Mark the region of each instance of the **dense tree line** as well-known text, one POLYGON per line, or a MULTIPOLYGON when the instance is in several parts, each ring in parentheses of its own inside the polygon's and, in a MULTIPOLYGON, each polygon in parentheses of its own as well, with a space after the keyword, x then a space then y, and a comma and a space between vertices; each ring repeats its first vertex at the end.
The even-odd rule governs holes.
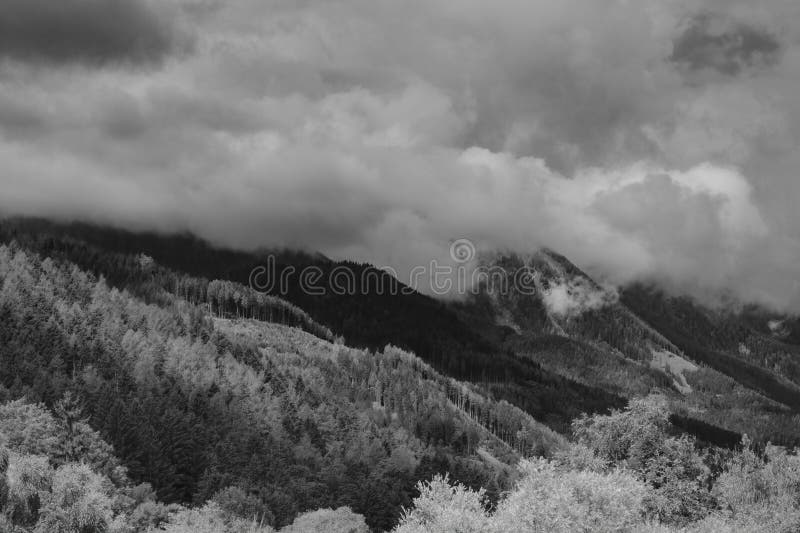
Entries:
MULTIPOLYGON (((71 261, 114 286, 156 305, 168 305, 174 295, 209 309, 206 314, 227 317, 247 315, 300 327, 323 338, 343 338, 348 344, 379 350, 389 343, 413 351, 442 373, 478 385, 483 392, 518 406, 558 431, 569 432, 570 421, 582 412, 595 413, 622 406, 625 398, 659 389, 673 390, 673 377, 667 372, 650 368, 653 349, 664 349, 691 358, 689 343, 679 348, 672 341, 682 344, 669 327, 672 322, 680 326, 694 323, 699 308, 663 298, 647 299, 634 306, 627 290, 621 292, 621 302, 570 317, 550 317, 541 300, 512 290, 502 294, 499 302, 483 294, 470 301, 455 303, 438 302, 417 293, 388 295, 375 290, 379 286, 398 282, 366 265, 349 265, 357 276, 372 272, 370 287, 353 295, 309 295, 290 283, 287 295, 292 304, 274 295, 248 294, 247 279, 254 265, 264 265, 266 253, 246 253, 214 248, 190 235, 166 236, 134 233, 80 224, 66 225, 28 219, 0 221, 0 241, 15 241, 46 256, 71 261), (497 303, 523 331, 522 335, 502 323, 497 314, 497 303), (208 300, 208 287, 226 288, 213 303, 208 300), (663 306, 674 311, 666 322, 660 318, 663 306), (625 307, 648 319, 645 323, 625 307)), ((700 422, 786 444, 795 443, 800 435, 792 416, 778 404, 794 405, 797 392, 770 372, 789 368, 796 357, 780 356, 777 367, 752 367, 756 360, 732 350, 711 351, 706 343, 694 359, 702 368, 685 376, 696 393, 684 399, 675 390, 675 408, 700 422), (760 392, 779 403, 773 404, 755 391, 760 392)), ((726 335, 747 330, 743 342, 759 354, 754 338, 771 346, 771 353, 791 353, 791 321, 786 325, 789 336, 780 341, 764 335, 754 325, 765 317, 745 308, 732 322, 729 313, 717 316, 714 323, 697 319, 696 334, 703 331, 719 345, 726 335)), ((318 255, 278 251, 276 272, 318 265, 325 273, 341 265, 318 255)), ((550 252, 536 267, 554 275, 586 276, 564 258, 550 252)), ((497 259, 510 272, 524 263, 519 257, 504 256, 497 259)))
MULTIPOLYGON (((323 338, 342 337, 349 344, 379 350, 389 343, 411 350, 444 374, 478 385, 482 392, 514 404, 560 432, 569 432, 570 421, 584 412, 593 413, 624 405, 624 398, 654 390, 673 388, 672 375, 649 367, 653 349, 681 350, 619 304, 565 319, 549 316, 540 299, 513 290, 505 292, 499 302, 525 334, 500 324, 494 299, 484 294, 464 303, 443 303, 415 293, 388 295, 375 290, 378 284, 398 283, 390 277, 366 276, 374 285, 349 297, 328 292, 320 296, 306 294, 290 283, 288 296, 294 303, 269 295, 249 293, 249 287, 233 280, 246 281, 254 265, 263 265, 266 252, 253 254, 214 248, 189 235, 166 236, 133 233, 79 224, 63 225, 28 219, 0 221, 0 241, 15 241, 46 256, 71 261, 114 286, 156 305, 169 305, 174 295, 208 309, 204 318, 247 316, 298 326, 323 338), (209 286, 215 299, 209 300, 209 286)), ((792 444, 799 435, 791 416, 746 387, 750 387, 780 401, 793 403, 793 391, 761 371, 750 373, 745 360, 708 354, 709 363, 700 370, 685 376, 698 393, 676 402, 675 408, 703 423, 751 434, 757 439, 792 444), (725 377, 732 374, 743 387, 725 377)), ((327 272, 341 265, 318 255, 278 251, 276 271, 313 265, 327 272)), ((585 275, 567 260, 550 252, 546 263, 536 268, 559 270, 558 275, 585 275)), ((510 256, 497 259, 511 272, 522 264, 521 259, 510 256)), ((350 265, 356 274, 376 271, 367 265, 350 265)), ((627 291, 622 293, 622 304, 628 304, 627 291)), ((670 333, 658 321, 655 328, 670 333)), ((752 313, 745 318, 753 323, 752 313)))
MULTIPOLYGON (((791 346, 791 320, 783 340, 767 335, 753 326, 760 321, 762 330, 769 328, 764 314, 747 307, 738 312, 704 309, 686 298, 669 298, 662 294, 633 286, 626 288, 619 299, 604 290, 562 256, 546 251, 525 257, 509 254, 497 257, 490 266, 506 271, 506 276, 491 278, 478 295, 455 307, 469 323, 512 352, 541 364, 546 370, 630 399, 656 390, 667 393, 673 410, 686 422, 679 426, 702 440, 728 446, 732 435, 747 433, 760 443, 769 441, 791 446, 800 443, 797 412, 799 388, 780 376, 782 369, 796 363, 796 347, 791 346), (548 310, 544 295, 554 287, 575 292, 578 309, 565 313, 548 310), (509 291, 497 286, 497 280, 520 280, 512 273, 521 268, 531 270, 538 292, 529 294, 515 285, 509 291), (779 368, 755 365, 760 345, 772 355, 781 354, 785 363, 779 368), (673 360, 666 364, 657 359, 658 353, 673 360), (595 305, 581 305, 581 298, 595 301, 595 305), (503 323, 503 327, 493 329, 485 324, 503 323), (684 336, 688 333, 704 337, 697 340, 684 336)), ((529 410, 533 409, 524 390, 513 384, 503 387, 504 398, 529 410)))
POLYGON ((713 533, 797 531, 800 527, 800 460, 796 454, 771 445, 757 451, 745 437, 736 451, 698 448, 690 438, 670 435, 667 404, 662 397, 633 400, 626 409, 607 416, 584 417, 574 422, 575 445, 555 458, 522 461, 519 466, 521 477, 513 489, 492 508, 486 507, 484 491, 476 491, 445 477, 437 477, 418 486, 419 495, 394 531, 398 533, 429 533, 450 532, 475 533, 519 531, 586 532, 713 533))
MULTIPOLYGON (((691 375, 697 397, 640 402, 606 416, 595 412, 623 404, 619 394, 636 394, 623 382, 645 376, 647 388, 669 388, 662 375, 633 358, 602 349, 614 339, 592 337, 591 328, 576 321, 574 338, 550 334, 523 336, 491 327, 454 341, 461 332, 470 330, 468 311, 447 305, 441 344, 436 331, 419 333, 422 345, 434 346, 423 359, 392 345, 369 351, 349 347, 298 306, 225 278, 179 273, 138 252, 108 251, 64 235, 15 233, 0 225, 3 239, 22 238, 0 248, 0 476, 0 527, 13 531, 133 532, 155 527, 169 532, 304 531, 311 527, 384 530, 392 528, 421 489, 416 503, 444 514, 405 515, 400 531, 420 531, 452 515, 453 497, 469 507, 467 525, 538 523, 546 529, 558 523, 602 531, 606 520, 635 527, 737 527, 756 513, 735 489, 736 482, 761 491, 766 473, 777 475, 770 463, 795 468, 792 458, 763 444, 734 454, 715 446, 732 447, 740 436, 721 427, 753 428, 758 439, 794 445, 798 418, 787 408, 742 388, 737 382, 705 366, 691 375), (593 514, 598 502, 616 501, 621 491, 630 493, 619 502, 620 515, 593 514), (604 375, 604 381, 580 372, 584 365, 604 375), (572 446, 550 428, 570 434, 579 444, 572 446), (704 444, 684 436, 680 429, 703 437, 704 444), (575 360, 559 365, 558 357, 567 354, 575 360), (525 457, 520 472, 510 466, 525 457)), ((781 499, 793 481, 790 472, 761 500, 782 519, 797 511, 781 499)), ((652 333, 634 321, 620 331, 625 345, 653 341, 652 333)), ((441 304, 402 299, 384 318, 441 304)), ((390 338, 393 325, 380 331, 390 338)))
POLYGON ((698 359, 711 364, 719 358, 719 369, 738 379, 747 379, 749 374, 756 374, 748 384, 767 394, 774 390, 782 396, 776 401, 798 403, 797 395, 800 390, 800 347, 792 328, 797 322, 789 317, 782 317, 751 306, 716 309, 703 308, 689 298, 670 296, 651 286, 637 284, 626 288, 621 297, 628 306, 671 339, 685 351, 693 353, 698 359), (787 386, 776 378, 776 374, 793 382, 795 386, 787 386), (776 331, 769 330, 770 321, 775 325, 776 331))
MULTIPOLYGON (((353 293, 339 294, 328 286, 322 295, 309 294, 301 288, 298 276, 289 276, 288 291, 277 300, 291 302, 293 314, 304 329, 323 337, 331 335, 343 338, 350 346, 380 351, 389 343, 413 352, 440 372, 453 378, 486 386, 496 397, 514 403, 522 397, 526 403, 516 403, 534 417, 545 419, 554 430, 565 431, 571 420, 583 412, 593 413, 624 405, 624 398, 588 384, 582 384, 549 371, 533 360, 522 357, 468 323, 448 304, 412 291, 396 290, 400 281, 369 265, 332 261, 321 256, 287 251, 272 252, 276 258, 275 275, 279 278, 287 268, 296 272, 313 265, 322 272, 321 281, 330 281, 333 269, 346 267, 357 280, 366 280, 366 285, 353 293)), ((120 289, 124 289, 153 303, 159 303, 165 291, 185 297, 191 301, 208 303, 208 280, 216 280, 240 292, 238 297, 227 297, 211 304, 215 313, 233 317, 250 308, 242 301, 252 268, 266 264, 266 253, 254 254, 214 248, 190 235, 167 236, 134 233, 82 224, 63 225, 32 219, 13 219, 0 222, 0 241, 15 242, 42 255, 71 261, 120 289), (141 267, 142 254, 154 259, 151 274, 141 267)), ((288 324, 298 325, 293 317, 288 324)), ((269 314, 261 310, 262 318, 269 314)))
POLYGON ((389 528, 410 501, 415 483, 438 472, 455 473, 470 486, 490 485, 496 497, 506 488, 512 473, 498 466, 497 458, 513 463, 520 454, 550 454, 564 440, 513 405, 488 399, 475 388, 457 383, 407 352, 394 348, 372 353, 335 344, 295 328, 249 319, 219 318, 202 304, 195 305, 171 294, 161 296, 159 305, 146 303, 67 263, 40 257, 18 247, 0 246, 0 396, 9 401, 20 397, 52 407, 64 404, 65 419, 90 425, 112 445, 131 479, 150 482, 161 501, 202 503, 227 487, 236 486, 269 510, 272 525, 285 525, 303 510, 347 506, 364 515, 370 527, 389 528), (67 398, 79 399, 80 413, 71 415, 67 398))
POLYGON ((795 380, 800 373, 800 349, 758 334, 744 324, 742 318, 720 312, 718 317, 701 310, 687 298, 668 297, 661 292, 641 285, 628 287, 623 294, 623 300, 642 317, 660 330, 691 358, 731 377, 740 383, 775 401, 800 411, 800 387, 783 379, 779 376, 795 380), (760 352, 764 359, 758 356, 757 345, 769 346, 770 350, 760 352))
MULTIPOLYGON (((19 400, 0 404, 0 529, 5 533, 150 533, 157 531, 177 533, 272 533, 276 530, 269 524, 275 520, 269 509, 254 496, 234 485, 221 490, 200 506, 190 507, 160 502, 149 483, 134 484, 113 453, 113 448, 86 424, 80 404, 69 394, 57 404, 54 414, 43 405, 19 400)), ((369 529, 363 517, 346 507, 335 509, 320 509, 301 514, 292 523, 281 529, 283 533, 319 531, 334 533, 368 533, 369 529)))

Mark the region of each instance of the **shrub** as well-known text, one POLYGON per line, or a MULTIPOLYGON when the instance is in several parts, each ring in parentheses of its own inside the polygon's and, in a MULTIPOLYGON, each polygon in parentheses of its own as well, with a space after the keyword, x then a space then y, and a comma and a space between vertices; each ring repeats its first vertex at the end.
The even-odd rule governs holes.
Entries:
POLYGON ((556 463, 541 459, 521 462, 523 476, 516 488, 499 506, 493 519, 495 531, 568 532, 613 532, 629 530, 642 521, 647 488, 629 472, 615 470, 608 473, 569 470, 562 468, 556 463))
POLYGON ((399 533, 436 533, 446 531, 458 531, 464 533, 481 533, 490 529, 490 521, 484 506, 484 490, 473 491, 461 484, 450 484, 447 478, 437 474, 430 482, 422 482, 417 485, 420 495, 413 501, 414 507, 404 513, 399 526, 395 531, 399 533))

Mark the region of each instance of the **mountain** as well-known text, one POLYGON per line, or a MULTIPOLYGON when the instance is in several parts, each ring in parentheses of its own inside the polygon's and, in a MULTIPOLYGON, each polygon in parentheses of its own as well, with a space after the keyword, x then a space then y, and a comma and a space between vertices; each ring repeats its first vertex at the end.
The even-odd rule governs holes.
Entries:
MULTIPOLYGON (((659 440, 685 451, 687 446, 710 450, 690 459, 716 469, 747 434, 761 448, 767 441, 792 446, 798 443, 797 319, 750 306, 716 309, 642 284, 619 288, 604 286, 561 255, 545 249, 526 255, 502 254, 480 257, 478 290, 464 300, 440 301, 410 290, 370 265, 334 261, 318 254, 282 250, 251 253, 216 248, 190 235, 139 234, 110 228, 27 219, 0 220, 0 459, 10 453, 7 479, 13 493, 17 469, 48 463, 48 478, 83 476, 99 487, 85 498, 125 500, 96 512, 139 524, 126 532, 191 520, 197 511, 208 524, 220 520, 235 531, 229 509, 243 521, 258 516, 270 526, 285 527, 321 508, 313 520, 363 521, 374 532, 395 527, 422 483, 441 473, 473 490, 484 489, 488 507, 504 505, 504 494, 533 474, 514 468, 522 458, 542 457, 573 464, 596 464, 570 438, 618 461, 604 445, 608 421, 632 431, 628 417, 658 429, 659 440), (268 295, 249 286, 251 272, 274 257, 278 273, 311 266, 326 274, 345 267, 375 283, 352 293, 310 293, 296 282, 268 295), (380 291, 387 282, 402 290, 380 291)), ((37 511, 27 503, 22 507, 0 495, 0 506, 23 531, 37 520, 62 520, 67 510, 37 511)), ((694 493, 708 510, 714 502, 694 493)))
MULTIPOLYGON (((313 267, 319 270, 322 282, 330 282, 333 269, 348 269, 356 279, 369 281, 362 290, 343 293, 330 286, 323 287, 323 295, 311 294, 303 289, 297 276, 289 277, 285 291, 276 286, 274 294, 303 310, 316 322, 328 328, 350 346, 379 351, 389 344, 411 351, 438 371, 453 378, 473 383, 518 406, 559 432, 567 432, 571 420, 583 413, 595 413, 624 406, 625 400, 620 396, 548 371, 535 361, 519 357, 500 343, 494 335, 477 329, 465 321, 451 305, 400 286, 389 290, 378 290, 379 286, 402 285, 396 279, 370 265, 331 261, 318 255, 280 250, 270 254, 275 258, 275 277, 313 267)), ((136 265, 138 254, 145 254, 168 271, 196 279, 192 284, 202 286, 213 280, 233 281, 248 286, 253 269, 268 264, 267 255, 219 249, 189 235, 142 234, 82 224, 63 225, 37 219, 14 219, 0 223, 0 242, 15 241, 46 256, 67 260, 98 276, 102 276, 113 286, 129 290, 147 300, 157 297, 161 292, 152 293, 152 274, 143 275, 136 265)), ((160 289, 174 291, 175 281, 165 274, 160 289)), ((207 294, 197 288, 197 297, 204 299, 207 294)))
MULTIPOLYGON (((442 471, 474 487, 488 487, 494 499, 513 482, 513 465, 522 455, 549 455, 565 445, 565 439, 513 405, 487 397, 479 389, 443 375, 413 355, 390 346, 376 352, 347 347, 291 305, 272 298, 253 303, 262 313, 245 313, 217 295, 215 303, 198 300, 200 280, 162 268, 143 257, 104 256, 145 298, 115 287, 55 255, 45 257, 17 243, 0 246, 0 401, 23 401, 56 409, 65 398, 79 398, 74 419, 90 424, 124 466, 124 479, 151 484, 158 499, 168 503, 201 503, 234 486, 268 507, 272 525, 283 526, 303 510, 347 506, 365 516, 370 527, 387 530, 397 522, 403 506, 409 506, 414 484, 442 471)), ((232 282, 206 281, 206 299, 217 286, 220 293, 246 295, 247 288, 232 282)), ((0 444, 16 440, 0 425, 0 444)))
MULTIPOLYGON (((541 364, 547 370, 626 397, 640 396, 654 390, 664 390, 671 399, 676 419, 688 427, 699 422, 781 444, 797 445, 800 434, 795 428, 800 396, 796 373, 798 346, 791 341, 793 319, 750 306, 725 310, 708 308, 687 297, 674 297, 652 287, 633 285, 619 289, 602 286, 564 257, 546 249, 524 256, 509 254, 483 258, 479 268, 495 275, 482 277, 480 291, 460 308, 463 316, 471 317, 471 324, 491 323, 506 330, 502 343, 505 348, 541 364)), ((723 431, 719 436, 728 439, 723 431)))
POLYGON ((333 261, 319 254, 283 250, 248 252, 219 249, 188 234, 168 236, 80 224, 60 224, 38 219, 10 219, 0 224, 0 242, 14 241, 45 256, 70 261, 116 286, 157 305, 163 291, 209 307, 217 316, 263 316, 357 348, 379 351, 390 344, 414 353, 442 375, 471 383, 485 395, 514 404, 559 433, 568 433, 571 421, 582 413, 600 413, 623 406, 626 399, 664 390, 671 397, 674 421, 685 430, 717 444, 732 445, 743 432, 760 441, 794 444, 800 437, 794 420, 800 401, 793 356, 799 347, 793 343, 796 320, 749 306, 723 312, 640 285, 618 288, 603 286, 563 256, 547 248, 527 255, 499 254, 480 258, 479 266, 485 270, 477 293, 462 301, 439 301, 409 289, 387 274, 366 264, 333 261), (360 290, 342 293, 327 285, 320 295, 304 291, 296 276, 272 295, 251 293, 247 289, 253 269, 267 265, 270 257, 275 259, 275 276, 309 267, 318 268, 322 282, 330 281, 332 271, 345 268, 368 284, 360 290), (142 254, 154 261, 155 270, 141 270, 137 262, 142 254), (262 307, 236 303, 244 295, 262 307), (243 286, 239 295, 230 284, 243 286))

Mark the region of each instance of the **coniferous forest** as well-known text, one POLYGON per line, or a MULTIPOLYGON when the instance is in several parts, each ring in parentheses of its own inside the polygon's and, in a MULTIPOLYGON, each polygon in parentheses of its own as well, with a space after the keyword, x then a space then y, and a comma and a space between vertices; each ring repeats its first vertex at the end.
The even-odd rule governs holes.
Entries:
MULTIPOLYGON (((563 332, 510 330, 481 320, 492 311, 485 301, 440 303, 416 293, 389 303, 378 294, 318 302, 307 311, 296 301, 259 292, 212 265, 217 257, 232 256, 246 266, 244 254, 222 251, 189 237, 165 237, 17 219, 0 225, 0 506, 3 531, 69 532, 412 531, 789 531, 800 524, 796 493, 800 469, 791 448, 776 448, 777 436, 791 444, 794 429, 778 425, 795 417, 790 397, 768 396, 717 361, 684 374, 693 392, 680 391, 671 372, 638 362, 642 350, 625 350, 638 341, 621 307, 560 324, 563 332), (763 419, 759 426, 746 425, 736 405, 698 411, 715 382, 750 392, 763 419), (340 304, 372 316, 382 307, 381 326, 360 334, 359 324, 326 321, 340 304), (195 250, 191 263, 211 266, 182 271, 178 251, 195 250), (426 317, 438 330, 401 331, 426 317), (630 332, 614 333, 615 323, 630 332)), ((286 260, 328 262, 325 258, 285 254, 286 260)), ((687 348, 684 354, 699 366, 709 363, 687 348)), ((679 344, 682 337, 665 327, 665 337, 679 344)))

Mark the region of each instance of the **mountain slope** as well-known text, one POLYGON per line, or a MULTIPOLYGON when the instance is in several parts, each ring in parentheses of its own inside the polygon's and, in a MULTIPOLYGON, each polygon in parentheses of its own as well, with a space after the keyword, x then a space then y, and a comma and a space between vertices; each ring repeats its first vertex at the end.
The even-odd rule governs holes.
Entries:
MULTIPOLYGON (((289 269, 296 271, 308 266, 318 267, 323 281, 330 281, 330 272, 338 268, 349 268, 357 278, 370 280, 372 284, 351 294, 342 294, 328 286, 322 295, 307 294, 294 276, 285 293, 276 294, 302 309, 316 323, 328 328, 351 346, 379 350, 389 344, 411 351, 444 375, 481 386, 499 399, 506 399, 561 432, 567 431, 571 420, 583 413, 605 412, 609 407, 622 407, 625 401, 619 396, 548 371, 531 359, 519 357, 491 335, 473 327, 446 303, 412 291, 377 291, 377 284, 400 284, 396 279, 368 265, 334 262, 322 257, 302 253, 276 252, 276 276, 289 269)), ((39 220, 17 219, 0 222, 0 242, 15 241, 44 255, 72 261, 84 269, 107 279, 111 284, 154 302, 163 291, 175 291, 175 284, 169 272, 181 278, 184 285, 197 287, 216 279, 248 284, 252 269, 267 264, 265 256, 217 249, 190 236, 165 236, 141 234, 77 224, 61 225, 39 220), (143 271, 135 258, 144 253, 169 271, 154 277, 143 271)), ((189 297, 207 304, 207 284, 205 294, 202 288, 191 289, 189 297)))
POLYGON ((487 322, 504 331, 498 338, 507 348, 542 364, 544 368, 575 380, 629 397, 661 389, 668 393, 677 416, 722 427, 762 439, 789 444, 799 442, 800 432, 794 429, 800 388, 783 376, 780 367, 753 364, 757 353, 779 358, 788 368, 787 354, 794 353, 795 347, 747 327, 745 322, 753 317, 753 310, 747 315, 714 313, 684 299, 681 307, 669 301, 663 294, 645 292, 634 287, 618 292, 615 288, 603 287, 565 258, 549 250, 542 250, 526 256, 508 254, 483 258, 482 268, 488 270, 501 268, 505 276, 486 277, 479 293, 468 302, 459 305, 460 314, 477 327, 488 329, 487 322), (707 322, 688 332, 686 306, 707 322), (724 352, 735 346, 741 352, 736 356, 724 352), (711 323, 707 316, 713 316, 717 322, 711 323))
POLYGON ((151 276, 145 290, 157 304, 149 304, 98 279, 68 262, 44 257, 16 245, 0 247, 0 401, 23 397, 52 406, 68 393, 81 399, 92 426, 111 444, 134 480, 151 482, 160 498, 168 502, 202 502, 229 486, 241 487, 269 508, 278 526, 290 522, 299 511, 348 505, 365 516, 372 527, 387 529, 396 523, 402 507, 409 504, 415 482, 445 471, 471 485, 488 487, 493 498, 508 487, 514 473, 510 466, 521 456, 549 454, 563 446, 564 439, 513 405, 485 397, 478 389, 444 376, 411 354, 389 347, 377 353, 347 347, 295 327, 242 317, 224 305, 219 313, 170 293, 160 283, 172 278, 152 275, 159 267, 149 262, 132 262, 151 276))
MULTIPOLYGON (((694 353, 696 357, 713 360, 713 356, 706 356, 702 352, 709 352, 717 357, 733 358, 744 363, 744 368, 759 374, 765 379, 769 372, 800 386, 800 346, 793 342, 790 330, 785 326, 791 319, 752 306, 729 310, 704 307, 686 297, 672 297, 655 288, 637 284, 626 288, 621 295, 624 303, 688 351, 694 353), (759 372, 753 365, 768 372, 759 372)), ((786 387, 785 383, 777 384, 770 382, 769 387, 786 387)))
MULTIPOLYGON (((70 261, 149 302, 160 305, 175 296, 206 308, 206 312, 222 318, 250 317, 297 326, 320 337, 378 351, 391 344, 413 352, 440 374, 471 383, 475 390, 495 400, 506 400, 561 433, 569 432, 569 422, 583 412, 592 413, 623 405, 625 399, 661 390, 668 393, 676 420, 682 420, 683 427, 712 442, 731 443, 731 432, 752 434, 756 439, 792 444, 800 439, 795 419, 799 388, 782 375, 782 367, 768 366, 727 351, 733 344, 705 344, 699 353, 681 336, 683 315, 671 321, 654 316, 657 303, 637 305, 629 287, 621 291, 601 285, 565 258, 547 249, 523 257, 507 254, 484 258, 484 266, 496 267, 508 274, 505 287, 489 277, 478 295, 462 302, 441 302, 411 291, 379 291, 380 284, 400 283, 368 265, 335 262, 319 255, 276 251, 276 274, 309 266, 319 267, 325 281, 334 269, 345 267, 374 283, 352 294, 339 294, 328 286, 322 295, 309 294, 291 282, 280 295, 256 295, 246 286, 252 268, 266 264, 266 251, 255 254, 217 249, 188 235, 166 236, 133 233, 78 224, 62 225, 39 220, 17 219, 0 223, 0 241, 13 241, 45 255, 70 261), (524 268, 530 279, 513 275, 524 268)), ((785 319, 775 331, 752 326, 762 320, 756 311, 738 314, 750 337, 736 340, 752 354, 783 354, 784 367, 789 368, 793 321, 785 319)), ((731 335, 723 322, 716 337, 724 339, 731 335)))

